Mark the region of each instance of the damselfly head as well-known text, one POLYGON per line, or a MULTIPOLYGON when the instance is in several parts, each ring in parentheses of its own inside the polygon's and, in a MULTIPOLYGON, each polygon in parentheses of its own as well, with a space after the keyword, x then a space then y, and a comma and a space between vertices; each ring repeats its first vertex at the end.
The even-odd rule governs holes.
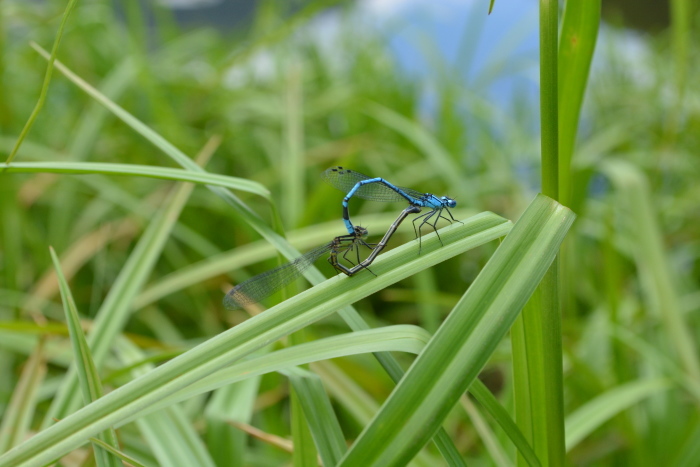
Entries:
POLYGON ((356 237, 364 239, 368 236, 368 232, 366 228, 359 226, 355 225, 354 228, 355 233, 356 237))
POLYGON ((445 196, 441 196, 441 200, 443 204, 444 205, 449 208, 453 208, 457 205, 456 201, 452 198, 445 196))

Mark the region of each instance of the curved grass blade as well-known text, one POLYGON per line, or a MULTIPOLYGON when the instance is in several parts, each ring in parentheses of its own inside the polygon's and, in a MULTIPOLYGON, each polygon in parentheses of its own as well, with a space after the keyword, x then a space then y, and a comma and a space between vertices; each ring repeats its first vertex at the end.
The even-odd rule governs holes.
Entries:
POLYGON ((264 186, 256 182, 241 178, 209 173, 200 173, 187 170, 165 167, 130 164, 83 162, 16 162, 8 164, 0 162, 0 169, 7 173, 55 173, 78 174, 103 174, 128 175, 176 181, 189 182, 223 187, 255 194, 269 199, 270 193, 264 186))
POLYGON ((553 261, 561 243, 575 217, 571 211, 543 195, 539 195, 530 205, 434 336, 430 343, 413 364, 374 419, 363 431, 340 464, 344 466, 362 465, 367 466, 402 465, 410 461, 435 432, 460 396, 470 385, 515 320, 553 261))
MULTIPOLYGON (((72 72, 57 60, 54 64, 58 70, 107 109, 184 168, 197 172, 206 172, 168 141, 72 72)), ((257 231, 281 253, 290 260, 299 256, 299 252, 294 249, 281 235, 269 228, 263 220, 231 192, 220 187, 209 186, 210 190, 220 197, 237 211, 242 220, 246 222, 257 231)), ((355 331, 369 329, 369 326, 353 308, 348 306, 337 310, 342 319, 355 331)), ((393 380, 397 382, 401 377, 403 373, 400 366, 392 356, 387 354, 376 354, 375 356, 393 380)), ((459 456, 454 444, 449 440, 443 430, 439 430, 436 442, 443 455, 453 457, 456 461, 459 456)), ((306 271, 305 277, 313 284, 318 284, 326 278, 316 269, 312 267, 306 271)), ((30 45, 45 58, 50 58, 49 54, 35 43, 31 41, 30 45)), ((452 175, 452 170, 445 172, 452 175)))
POLYGON ((280 371, 287 376, 292 384, 303 411, 317 449, 324 465, 336 465, 347 449, 341 428, 319 376, 309 371, 298 368, 291 368, 280 371))
POLYGON ((464 224, 457 224, 441 229, 443 247, 434 233, 426 235, 423 241, 423 254, 418 256, 414 244, 404 245, 381 255, 373 264, 373 271, 379 276, 359 275, 351 277, 339 275, 268 310, 226 331, 68 416, 0 457, 0 465, 39 464, 49 462, 82 444, 89 437, 106 428, 138 415, 154 404, 274 341, 336 312, 339 308, 350 304, 387 286, 463 252, 505 235, 511 228, 510 222, 492 213, 484 213, 464 220, 464 224))
POLYGON ((667 389, 671 387, 670 381, 663 379, 653 379, 651 380, 634 381, 614 388, 596 397, 569 415, 566 421, 566 450, 570 450, 597 428, 619 413, 644 399, 667 389))
MULTIPOLYGON (((102 397, 103 392, 101 382, 86 339, 82 329, 77 309, 71 292, 60 266, 60 262, 54 250, 50 246, 50 253, 57 275, 62 299, 66 315, 66 321, 70 334, 76 368, 80 387, 85 403, 88 404, 102 397)), ((97 444, 93 444, 97 467, 109 466, 120 467, 122 463, 114 456, 97 444)), ((115 449, 119 448, 116 432, 111 427, 100 434, 99 439, 107 445, 115 449)))

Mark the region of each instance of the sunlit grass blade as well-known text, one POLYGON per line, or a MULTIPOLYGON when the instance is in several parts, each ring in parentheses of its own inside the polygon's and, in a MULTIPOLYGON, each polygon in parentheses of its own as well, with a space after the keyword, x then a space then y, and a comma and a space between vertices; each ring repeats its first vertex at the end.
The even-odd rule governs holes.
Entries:
POLYGON ((434 232, 424 236, 422 254, 418 256, 415 242, 401 246, 379 256, 372 267, 377 276, 361 274, 351 277, 339 275, 262 313, 190 350, 62 420, 0 457, 0 464, 12 465, 27 462, 47 462, 78 446, 95 433, 138 414, 162 399, 188 386, 277 339, 292 333, 335 312, 343 307, 426 268, 504 235, 511 229, 511 222, 490 213, 483 213, 440 230, 443 247, 434 232))
MULTIPOLYGON (((339 335, 301 344, 238 362, 199 380, 186 388, 156 403, 150 410, 165 407, 179 401, 255 376, 291 367, 345 356, 375 352, 406 352, 418 355, 430 339, 430 335, 421 328, 408 325, 398 325, 339 335)), ((369 421, 370 411, 366 410, 359 414, 355 414, 360 422, 369 421)))
MULTIPOLYGON (((99 375, 91 354, 89 346, 82 329, 78 312, 71 291, 63 274, 59 260, 54 250, 50 247, 50 253, 56 271, 65 312, 67 325, 69 330, 78 380, 84 403, 88 404, 102 397, 103 392, 99 375)), ((119 467, 121 464, 118 459, 98 445, 93 444, 97 467, 110 466, 119 467)), ((115 431, 111 427, 100 434, 99 439, 114 449, 118 449, 119 445, 115 431)))
MULTIPOLYGON (((172 228, 193 189, 192 185, 185 184, 177 188, 165 209, 156 215, 140 239, 110 290, 98 313, 88 337, 88 341, 95 364, 99 368, 106 357, 116 337, 125 325, 130 313, 133 299, 146 281, 168 238, 172 228)), ((44 427, 53 423, 53 418, 62 419, 78 406, 77 391, 77 380, 75 369, 70 369, 66 380, 44 420, 44 427)))
MULTIPOLYGON (((174 271, 166 276, 156 279, 138 295, 135 301, 135 308, 140 308, 155 302, 163 297, 182 290, 193 285, 199 284, 235 269, 241 269, 252 264, 275 257, 277 251, 267 242, 262 240, 257 242, 250 243, 225 252, 205 258, 200 261, 174 271)), ((287 232, 288 241, 302 252, 327 242, 330 238, 334 238, 338 232, 339 220, 316 224, 309 227, 287 232)), ((363 224, 371 226, 376 225, 389 225, 396 217, 394 213, 386 213, 370 216, 363 216, 363 224)), ((370 231, 370 235, 376 236, 377 232, 370 231)))
POLYGON ((581 407, 567 417, 566 424, 566 447, 567 451, 573 448, 589 434, 622 411, 653 395, 670 388, 669 381, 661 379, 651 379, 631 382, 614 388, 598 396, 581 407))
POLYGON ((316 447, 324 465, 336 465, 347 449, 344 437, 338 420, 333 410, 329 399, 318 376, 301 368, 290 368, 282 371, 290 380, 301 405, 305 418, 314 440, 316 447))
POLYGON ((342 461, 341 465, 398 465, 407 463, 433 434, 461 395, 469 386, 507 332, 554 259, 564 237, 575 217, 571 211, 541 194, 532 202, 468 290, 406 374, 375 418, 365 429, 342 461))
MULTIPOLYGON (((182 167, 193 172, 207 173, 189 157, 159 134, 139 120, 123 108, 112 101, 66 67, 57 59, 54 64, 56 68, 75 84, 99 103, 104 106, 117 117, 182 167)), ((255 229, 289 259, 300 255, 283 238, 263 222, 261 218, 232 193, 222 187, 210 187, 211 191, 220 197, 235 209, 244 221, 255 229)), ((48 53, 36 44, 32 42, 31 46, 44 57, 48 59, 48 53)))
POLYGON ((260 184, 250 180, 218 174, 193 172, 187 170, 164 167, 128 164, 85 162, 17 162, 9 164, 0 163, 0 169, 7 173, 51 173, 127 175, 185 182, 191 182, 208 185, 218 186, 251 193, 264 197, 269 198, 269 190, 260 184))
MULTIPOLYGON (((74 83, 141 135, 183 167, 194 172, 204 172, 204 170, 168 141, 79 77, 57 60, 54 66, 74 83)), ((225 188, 209 186, 210 190, 225 201, 237 211, 242 220, 251 226, 290 261, 300 255, 283 237, 273 230, 256 214, 237 197, 225 188)), ((369 326, 352 307, 338 309, 339 316, 355 331, 369 328, 369 326)), ((382 365, 395 381, 399 380, 401 372, 398 364, 391 355, 377 354, 376 356, 382 365)), ((438 434, 438 444, 446 456, 456 457, 456 450, 445 434, 441 430, 438 434)), ((303 275, 313 284, 318 284, 326 278, 314 267, 309 267, 303 275)), ((45 50, 33 42, 33 47, 45 58, 49 57, 45 50)))
MULTIPOLYGON (((136 417, 135 422, 142 436, 158 461, 158 465, 192 465, 212 467, 216 464, 200 438, 195 427, 180 405, 173 404, 157 411, 143 412, 136 417)), ((144 353, 129 340, 120 337, 114 347, 114 352, 125 366, 131 366, 131 377, 136 378, 149 374, 154 368, 154 364, 142 365, 137 367, 133 366, 136 362, 144 361, 144 353)))

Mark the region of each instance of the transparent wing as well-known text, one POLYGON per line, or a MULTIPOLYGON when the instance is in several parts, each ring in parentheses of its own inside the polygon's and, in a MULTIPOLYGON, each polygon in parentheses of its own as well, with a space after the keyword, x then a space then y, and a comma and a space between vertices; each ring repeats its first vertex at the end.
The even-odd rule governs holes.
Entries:
POLYGON ((334 247, 334 241, 311 250, 293 261, 282 265, 276 268, 253 277, 239 284, 228 292, 224 299, 223 303, 226 309, 233 310, 241 308, 245 305, 257 303, 276 292, 296 279, 309 267, 323 255, 330 252, 334 247))
MULTIPOLYGON (((352 170, 341 167, 332 167, 323 172, 322 177, 325 181, 346 194, 360 181, 367 180, 373 178, 352 170)), ((359 188, 354 195, 369 200, 384 202, 406 201, 406 198, 391 188, 381 183, 370 183, 359 188)), ((420 199, 425 194, 412 189, 403 187, 397 187, 409 196, 416 199, 420 199)))

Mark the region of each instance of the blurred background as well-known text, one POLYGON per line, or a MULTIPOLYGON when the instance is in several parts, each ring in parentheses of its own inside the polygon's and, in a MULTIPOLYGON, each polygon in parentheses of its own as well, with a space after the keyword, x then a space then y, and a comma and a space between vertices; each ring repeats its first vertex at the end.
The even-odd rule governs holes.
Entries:
MULTIPOLYGON (((272 225, 278 216, 292 243, 303 251, 344 233, 339 192, 321 182, 319 176, 328 166, 341 165, 409 187, 458 199, 457 219, 488 210, 515 221, 540 188, 538 2, 498 0, 488 16, 488 0, 449 1, 397 0, 274 2, 184 0, 127 2, 80 1, 68 21, 57 59, 194 159, 208 143, 216 147, 205 169, 261 182, 272 191, 272 202, 246 192, 237 195, 272 225)), ((700 326, 700 184, 700 96, 697 35, 691 37, 686 60, 674 61, 669 1, 606 0, 572 165, 574 188, 569 205, 579 215, 565 246, 568 260, 562 265, 566 408, 569 414, 598 396, 634 381, 668 378, 671 386, 640 393, 592 434, 570 448, 573 465, 700 465, 700 400, 680 374, 668 314, 681 318, 697 349, 700 326)), ((169 181, 101 175, 0 174, 0 318, 7 323, 35 319, 64 320, 48 249, 50 244, 60 256, 81 314, 93 318, 142 232, 173 186, 169 181)), ((136 298, 127 336, 153 354, 190 347, 248 318, 247 314, 223 312, 220 300, 229 286, 279 264, 275 251, 219 198, 196 186, 145 287, 136 298)), ((55 70, 46 103, 15 161, 92 161, 174 166, 173 162, 55 70)), ((0 152, 8 155, 38 98, 47 62, 28 45, 32 40, 50 51, 66 1, 0 1, 0 152)), ((373 326, 409 322, 434 331, 497 247, 494 243, 434 267, 355 304, 373 326)), ((286 434, 286 388, 278 375, 264 378, 254 424, 267 432, 286 434)), ((492 465, 487 449, 464 412, 454 412, 446 425, 459 449, 473 465, 492 465)), ((393 386, 371 357, 338 360, 337 364, 364 390, 381 400, 393 386)), ((0 407, 7 403, 29 347, 5 328, 0 381, 0 407)), ((481 377, 507 408, 512 408, 509 342, 504 342, 481 377)), ((403 206, 352 199, 352 218, 379 236, 403 206)), ((277 465, 288 457, 254 441, 250 465, 277 465)), ((347 331, 340 318, 328 318, 307 332, 311 338, 347 331)), ((362 428, 339 408, 348 439, 362 428)), ((390 246, 413 240, 411 225, 404 225, 390 246)), ((49 372, 59 382, 64 369, 55 361, 49 372)), ((330 266, 318 266, 330 277, 330 266)))

